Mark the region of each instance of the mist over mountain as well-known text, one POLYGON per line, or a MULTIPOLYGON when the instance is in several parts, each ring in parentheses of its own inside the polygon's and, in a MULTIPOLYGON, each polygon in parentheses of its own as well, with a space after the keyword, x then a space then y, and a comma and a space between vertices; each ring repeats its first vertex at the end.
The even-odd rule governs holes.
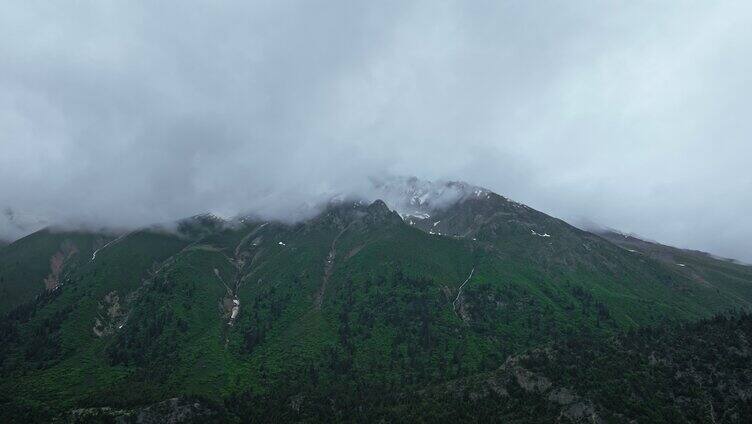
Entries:
MULTIPOLYGON (((355 201, 369 203, 379 200, 383 201, 392 209, 404 216, 415 213, 444 209, 457 203, 470 196, 487 190, 464 182, 456 181, 428 181, 413 177, 382 176, 365 178, 361 183, 352 182, 349 191, 336 191, 332 188, 316 193, 286 197, 273 193, 263 200, 269 203, 254 207, 234 210, 211 208, 199 211, 196 215, 209 214, 231 223, 245 217, 250 217, 287 223, 296 223, 313 217, 331 205, 348 201, 355 201)), ((189 217, 183 216, 172 220, 146 222, 138 224, 127 221, 117 221, 118 214, 103 220, 88 220, 84 217, 71 217, 57 221, 49 221, 38 216, 17 212, 7 207, 0 220, 2 232, 10 242, 48 226, 54 231, 79 231, 120 233, 154 225, 168 229, 174 227, 176 221, 189 217)))
MULTIPOLYGON (((228 216, 251 211, 278 218, 298 214, 297 208, 343 192, 363 192, 372 176, 415 175, 428 180, 462 180, 484 187, 574 223, 584 219, 670 243, 752 261, 752 228, 746 212, 751 209, 752 177, 748 169, 751 127, 746 115, 750 70, 748 24, 752 11, 746 2, 660 5, 571 2, 555 7, 529 3, 470 4, 455 1, 370 4, 339 2, 251 2, 239 4, 152 2, 52 5, 41 2, 10 2, 0 18, 0 209, 73 225, 137 227, 207 212, 228 216)), ((23 233, 2 218, 0 238, 14 238, 23 233)))
POLYGON ((56 227, 39 230, 0 249, 0 417, 5 422, 97 422, 119 420, 166 422, 329 422, 336 420, 366 422, 455 419, 466 421, 513 418, 523 423, 564 417, 571 422, 696 421, 712 410, 729 411, 728 422, 746 422, 752 412, 748 405, 752 291, 752 267, 699 252, 667 246, 619 233, 591 233, 481 187, 458 181, 428 181, 415 178, 373 178, 370 189, 359 196, 340 194, 315 207, 302 207, 295 220, 272 220, 251 214, 228 218, 207 212, 163 225, 120 231, 56 227))
POLYGON ((752 2, 567 2, 410 1, 67 1, 9 0, 0 12, 0 423, 398 423, 402 422, 617 423, 751 423, 752 419, 752 124, 748 111, 752 90, 752 2))

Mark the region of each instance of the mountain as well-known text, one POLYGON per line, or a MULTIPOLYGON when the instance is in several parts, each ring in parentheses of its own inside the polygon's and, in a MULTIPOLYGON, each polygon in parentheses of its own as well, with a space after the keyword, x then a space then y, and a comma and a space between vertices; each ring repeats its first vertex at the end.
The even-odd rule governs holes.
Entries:
POLYGON ((641 255, 660 262, 699 284, 720 290, 725 290, 741 299, 752 295, 752 287, 748 284, 752 279, 752 267, 730 259, 719 258, 708 253, 694 250, 682 249, 644 240, 634 235, 628 235, 613 231, 600 231, 599 235, 634 254, 641 255))
POLYGON ((45 290, 55 290, 67 273, 71 272, 88 259, 96 248, 103 245, 110 238, 106 236, 79 232, 61 232, 45 229, 0 248, 0 313, 7 312, 15 306, 31 300, 45 290))
POLYGON ((635 330, 607 339, 576 337, 553 343, 509 358, 496 370, 426 388, 410 396, 392 397, 392 404, 369 413, 389 420, 395 418, 442 422, 457 421, 552 422, 717 422, 746 423, 752 414, 751 394, 752 364, 752 316, 745 314, 737 317, 720 316, 694 323, 635 330))
POLYGON ((364 406, 390 402, 394 393, 408 393, 492 372, 513 358, 557 340, 606 340, 631 329, 695 321, 729 310, 748 310, 752 301, 750 268, 708 256, 682 267, 651 254, 631 251, 608 237, 587 232, 480 187, 464 183, 395 179, 376 182, 369 196, 338 196, 313 217, 293 224, 248 217, 226 220, 207 214, 183 220, 172 229, 148 228, 116 235, 42 230, 0 249, 0 286, 4 316, 0 323, 0 408, 6 421, 44 420, 78 411, 77 418, 102 408, 183 411, 193 403, 243 420, 372 420, 364 406))

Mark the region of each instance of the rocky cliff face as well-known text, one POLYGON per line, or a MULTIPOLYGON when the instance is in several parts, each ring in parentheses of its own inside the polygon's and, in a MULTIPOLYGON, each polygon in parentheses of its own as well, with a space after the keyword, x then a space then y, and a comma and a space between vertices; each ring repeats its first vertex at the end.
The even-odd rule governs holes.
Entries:
POLYGON ((92 408, 83 408, 72 410, 67 417, 68 422, 78 424, 101 422, 113 422, 119 424, 169 424, 205 422, 217 416, 218 412, 211 409, 199 401, 182 398, 173 398, 161 402, 133 409, 121 409, 108 407, 92 408))
MULTIPOLYGON (((444 404, 449 411, 458 404, 469 402, 468 410, 487 411, 491 416, 540 421, 567 419, 572 422, 746 422, 752 412, 749 402, 752 397, 752 352, 749 341, 752 336, 752 317, 748 315, 732 318, 718 317, 689 325, 638 330, 607 339, 579 337, 510 357, 500 368, 492 372, 454 381, 422 391, 420 395, 423 405, 444 404), (525 402, 527 412, 520 414, 516 407, 521 402, 525 402)), ((465 409, 468 416, 477 416, 465 409)))

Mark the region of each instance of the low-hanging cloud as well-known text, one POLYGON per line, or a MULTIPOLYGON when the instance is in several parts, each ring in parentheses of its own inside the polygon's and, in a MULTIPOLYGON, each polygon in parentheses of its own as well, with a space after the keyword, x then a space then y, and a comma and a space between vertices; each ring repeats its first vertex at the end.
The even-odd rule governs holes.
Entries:
POLYGON ((588 220, 662 241, 752 261, 752 173, 750 169, 752 122, 745 113, 752 89, 752 38, 747 34, 752 8, 748 2, 655 3, 651 2, 385 2, 316 1, 192 2, 85 2, 59 3, 21 1, 5 5, 0 21, 0 209, 13 211, 15 223, 0 223, 0 237, 20 236, 19 219, 125 227, 167 221, 207 211, 225 215, 251 211, 273 216, 288 216, 295 208, 333 193, 363 189, 372 175, 414 175, 430 179, 463 179, 573 222, 588 220))

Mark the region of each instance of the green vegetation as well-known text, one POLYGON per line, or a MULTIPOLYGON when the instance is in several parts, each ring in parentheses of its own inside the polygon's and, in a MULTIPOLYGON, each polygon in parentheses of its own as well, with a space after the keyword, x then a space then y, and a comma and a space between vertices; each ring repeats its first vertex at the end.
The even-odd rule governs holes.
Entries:
MULTIPOLYGON (((496 196, 436 212, 443 228, 430 223, 410 225, 380 202, 367 206, 347 203, 331 207, 312 220, 292 225, 251 220, 229 226, 207 215, 181 222, 176 233, 145 229, 116 238, 85 234, 40 232, 0 250, 0 275, 6 311, 0 323, 0 405, 6 421, 36 421, 64 415, 76 408, 132 408, 176 398, 198 399, 226 420, 362 420, 430 417, 441 419, 500 416, 521 420, 558 413, 542 393, 509 385, 506 394, 456 399, 454 392, 471 392, 473 376, 489 376, 514 357, 519 367, 544 376, 554 386, 576 391, 584 409, 608 418, 622 410, 642 419, 645 413, 613 392, 597 390, 598 378, 616 385, 638 383, 643 367, 621 380, 614 373, 640 364, 613 359, 630 339, 616 343, 615 334, 651 334, 637 328, 660 326, 667 340, 677 340, 689 328, 675 325, 708 317, 725 310, 747 308, 752 300, 747 267, 729 269, 713 261, 695 266, 707 281, 701 281, 649 255, 638 255, 601 238, 496 196), (63 264, 55 290, 43 291, 51 259, 64 245, 78 252, 63 264), (562 340, 568 341, 549 362, 542 361, 535 349, 562 340), (592 367, 574 371, 564 368, 579 360, 592 367), (429 228, 441 228, 442 234, 431 234, 429 228)), ((656 417, 670 417, 671 396, 656 402, 656 417)), ((668 374, 654 377, 664 391, 668 374)))
POLYGON ((74 268, 90 258, 96 247, 103 245, 110 237, 84 233, 58 232, 47 230, 42 230, 7 246, 0 247, 0 313, 7 312, 15 306, 31 300, 45 289, 45 279, 49 277, 52 282, 65 277, 62 271, 56 277, 51 263, 58 259, 65 267, 67 272, 71 272, 74 268))
POLYGON ((721 315, 691 324, 651 327, 626 332, 610 338, 595 338, 586 332, 509 359, 497 370, 429 388, 418 395, 401 399, 397 398, 387 407, 369 411, 370 416, 406 419, 421 419, 441 421, 500 420, 507 422, 549 422, 560 420, 567 422, 723 422, 738 423, 747 422, 752 413, 749 397, 752 378, 752 348, 748 341, 752 335, 752 315, 742 314, 732 317, 721 315))

